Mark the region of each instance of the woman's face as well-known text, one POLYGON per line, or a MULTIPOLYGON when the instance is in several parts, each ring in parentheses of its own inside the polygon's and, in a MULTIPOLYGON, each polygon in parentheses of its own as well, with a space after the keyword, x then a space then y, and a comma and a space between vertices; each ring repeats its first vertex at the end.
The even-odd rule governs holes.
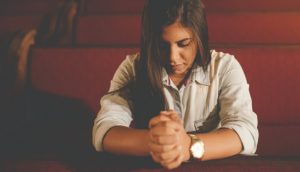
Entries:
POLYGON ((180 24, 180 23, 176 22, 172 24, 163 28, 162 37, 162 46, 163 50, 165 53, 166 58, 165 62, 166 66, 165 66, 169 75, 177 77, 184 77, 192 66, 194 62, 197 52, 197 45, 193 38, 192 30, 188 28, 184 27, 180 24))

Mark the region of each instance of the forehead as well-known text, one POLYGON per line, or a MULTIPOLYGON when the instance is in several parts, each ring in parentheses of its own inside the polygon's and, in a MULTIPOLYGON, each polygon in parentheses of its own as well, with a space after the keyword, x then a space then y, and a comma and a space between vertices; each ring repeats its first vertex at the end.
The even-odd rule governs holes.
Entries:
POLYGON ((182 26, 179 22, 176 22, 163 28, 162 33, 162 39, 167 42, 176 42, 187 38, 191 38, 193 37, 193 33, 191 29, 187 27, 182 26))

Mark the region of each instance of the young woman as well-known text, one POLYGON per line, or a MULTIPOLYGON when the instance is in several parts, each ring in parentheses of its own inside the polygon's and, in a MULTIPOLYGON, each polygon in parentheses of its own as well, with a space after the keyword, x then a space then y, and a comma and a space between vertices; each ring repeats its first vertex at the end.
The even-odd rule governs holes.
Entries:
POLYGON ((117 154, 122 154, 142 156, 152 156, 154 161, 169 169, 177 167, 183 162, 193 158, 201 160, 219 159, 239 154, 255 154, 258 140, 257 117, 253 110, 248 84, 242 69, 236 59, 231 55, 209 49, 207 25, 203 6, 199 0, 149 0, 144 9, 142 20, 142 29, 140 53, 128 56, 119 67, 112 80, 109 93, 101 98, 101 108, 94 122, 93 135, 93 143, 97 151, 105 151, 117 154))

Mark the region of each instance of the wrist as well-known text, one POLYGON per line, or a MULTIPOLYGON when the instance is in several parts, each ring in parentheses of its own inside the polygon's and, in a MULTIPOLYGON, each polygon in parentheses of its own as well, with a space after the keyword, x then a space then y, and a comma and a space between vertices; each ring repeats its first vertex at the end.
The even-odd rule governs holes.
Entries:
POLYGON ((186 161, 190 160, 192 155, 191 156, 190 148, 192 141, 191 137, 189 135, 185 135, 187 136, 186 138, 186 142, 185 146, 186 144, 184 153, 185 157, 184 155, 184 161, 186 161))
POLYGON ((150 130, 146 130, 145 133, 143 140, 144 140, 144 144, 147 154, 147 155, 151 155, 150 142, 151 142, 150 137, 150 130))

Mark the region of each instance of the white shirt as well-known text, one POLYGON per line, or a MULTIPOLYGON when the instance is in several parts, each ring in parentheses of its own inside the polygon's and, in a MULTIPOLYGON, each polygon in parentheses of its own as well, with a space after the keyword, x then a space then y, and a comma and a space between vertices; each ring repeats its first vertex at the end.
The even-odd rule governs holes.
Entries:
MULTIPOLYGON (((229 128, 234 130, 239 136, 243 145, 243 150, 240 154, 246 154, 251 155, 255 153, 258 141, 257 116, 252 109, 252 102, 249 90, 249 86, 246 80, 245 75, 238 61, 231 55, 211 50, 212 59, 207 72, 203 71, 202 67, 197 67, 193 68, 191 74, 186 83, 178 90, 174 83, 170 80, 165 70, 163 70, 162 80, 168 108, 176 110, 184 122, 184 127, 187 132, 208 132, 220 128, 229 128)), ((108 94, 102 97, 100 102, 101 108, 94 122, 93 133, 93 143, 97 151, 102 151, 102 145, 103 137, 110 128, 116 126, 124 126, 129 127, 132 121, 131 102, 123 92, 122 96, 119 94, 108 94)), ((135 77, 135 73, 134 64, 140 55, 136 54, 127 56, 117 70, 111 82, 109 91, 117 90, 125 85, 135 77)), ((127 89, 126 94, 130 94, 127 89)))

